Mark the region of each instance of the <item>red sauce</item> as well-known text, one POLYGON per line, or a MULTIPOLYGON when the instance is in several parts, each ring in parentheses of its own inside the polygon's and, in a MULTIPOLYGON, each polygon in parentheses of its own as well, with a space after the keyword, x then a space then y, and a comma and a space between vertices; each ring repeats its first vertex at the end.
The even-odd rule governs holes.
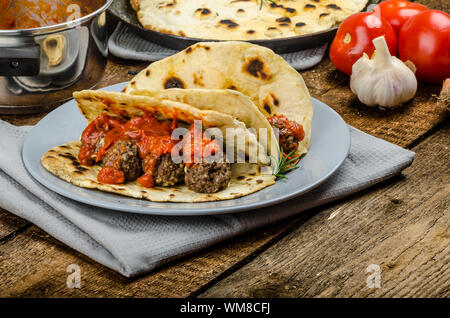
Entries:
MULTIPOLYGON (((78 157, 82 165, 91 166, 94 164, 93 156, 95 155, 95 151, 97 140, 103 135, 109 131, 117 127, 121 127, 121 122, 114 117, 112 117, 106 114, 101 114, 93 121, 86 127, 81 136, 82 146, 79 153, 78 157)), ((99 160, 97 157, 97 161, 99 160)))
POLYGON ((94 11, 104 4, 104 0, 0 0, 0 29, 26 29, 35 28, 63 23, 69 20, 77 19, 94 11), (73 4, 77 5, 77 8, 69 6, 73 4))
POLYGON ((100 170, 100 171, 97 177, 97 180, 102 183, 111 184, 120 184, 124 182, 125 181, 125 177, 124 173, 120 170, 113 167, 105 167, 100 170))
POLYGON ((137 179, 137 182, 141 185, 145 187, 149 188, 153 187, 155 183, 154 180, 154 174, 156 167, 157 161, 159 157, 155 155, 149 155, 144 159, 143 164, 143 170, 145 171, 144 175, 143 175, 137 179))
MULTIPOLYGON (((172 131, 178 127, 177 117, 175 115, 172 121, 160 121, 147 112, 144 116, 136 116, 125 122, 119 120, 120 117, 113 117, 106 114, 101 114, 93 121, 88 125, 81 136, 82 144, 79 154, 79 158, 81 163, 89 166, 101 160, 109 149, 118 141, 122 139, 131 139, 135 141, 139 151, 139 156, 143 161, 143 166, 144 174, 136 180, 138 183, 145 187, 154 187, 154 182, 153 175, 159 158, 165 154, 170 153, 175 145, 180 141, 171 139, 172 131), (103 136, 103 145, 100 149, 96 149, 97 140, 103 136)), ((196 127, 193 124, 183 139, 181 149, 185 158, 186 165, 190 166, 196 159, 196 153, 201 157, 209 156, 221 151, 220 145, 196 127)), ((123 183, 125 179, 123 172, 112 167, 104 167, 99 173, 97 178, 100 183, 118 184, 123 183)))
POLYGON ((294 135, 297 139, 299 142, 303 140, 305 136, 305 134, 302 126, 296 122, 294 121, 289 120, 286 116, 282 115, 277 115, 279 116, 272 116, 267 118, 269 122, 272 126, 283 127, 280 132, 281 134, 288 135, 294 135))
POLYGON ((190 166, 195 163, 197 158, 205 158, 216 153, 221 151, 221 148, 217 141, 213 140, 194 125, 191 126, 187 134, 183 138, 184 142, 183 149, 184 159, 186 166, 190 166))
MULTIPOLYGON (((155 158, 153 165, 146 167, 144 176, 137 180, 144 186, 150 187, 154 185, 152 178, 157 159, 164 154, 171 152, 172 148, 176 145, 177 141, 171 139, 172 130, 176 128, 176 121, 172 123, 168 121, 160 121, 150 114, 146 114, 141 117, 137 116, 124 123, 118 120, 119 117, 112 117, 106 114, 101 114, 92 122, 87 127, 84 131, 81 138, 82 142, 82 146, 79 153, 79 158, 81 163, 88 166, 93 165, 95 155, 95 162, 99 162, 104 156, 110 147, 123 138, 135 140, 139 150, 139 155, 141 160, 150 155, 155 158), (102 135, 104 139, 104 144, 100 149, 96 149, 97 142, 102 135)), ((118 170, 110 167, 105 167, 100 172, 98 176, 98 182, 117 184, 124 182, 123 174, 117 173, 118 170)))

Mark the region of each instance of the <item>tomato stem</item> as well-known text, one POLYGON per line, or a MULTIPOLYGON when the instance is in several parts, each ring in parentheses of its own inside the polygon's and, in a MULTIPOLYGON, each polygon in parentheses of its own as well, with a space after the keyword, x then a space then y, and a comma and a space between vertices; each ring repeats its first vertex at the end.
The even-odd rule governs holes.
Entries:
POLYGON ((346 33, 346 34, 343 41, 346 45, 347 44, 351 42, 351 38, 352 38, 350 33, 346 33))

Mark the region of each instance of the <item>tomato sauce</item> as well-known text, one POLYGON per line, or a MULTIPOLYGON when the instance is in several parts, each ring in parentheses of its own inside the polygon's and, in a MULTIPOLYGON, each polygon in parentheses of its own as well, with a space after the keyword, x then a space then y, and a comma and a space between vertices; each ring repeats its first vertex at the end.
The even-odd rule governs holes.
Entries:
POLYGON ((184 143, 183 148, 184 160, 187 167, 189 167, 196 162, 196 158, 205 158, 211 155, 213 155, 217 152, 221 152, 221 148, 217 141, 212 139, 204 133, 194 125, 192 125, 189 130, 187 134, 183 137, 184 143))
MULTIPOLYGON (((178 121, 175 115, 172 122, 159 120, 149 113, 145 113, 145 116, 136 116, 125 122, 121 117, 113 117, 106 114, 102 114, 89 124, 83 132, 81 137, 82 145, 78 156, 81 163, 84 165, 90 166, 99 161, 103 158, 108 150, 117 142, 124 139, 131 139, 135 141, 139 151, 139 156, 143 163, 143 168, 144 174, 136 180, 138 183, 145 187, 154 187, 154 181, 153 177, 159 157, 171 152, 173 148, 179 141, 171 139, 172 132, 178 127, 178 121), (99 148, 99 138, 103 138, 102 143, 99 148)), ((194 163, 196 154, 200 154, 200 158, 209 156, 221 151, 220 145, 214 140, 202 132, 202 130, 192 125, 187 133, 184 137, 180 149, 184 156, 186 165, 189 166, 194 163)), ((118 169, 109 166, 102 168, 97 177, 98 181, 102 183, 115 184, 119 184, 125 181, 124 173, 118 169)))
POLYGON ((303 140, 305 136, 305 134, 302 126, 296 122, 288 119, 286 116, 282 115, 277 115, 279 116, 272 116, 267 118, 269 122, 272 126, 281 127, 283 127, 280 132, 281 134, 288 135, 294 135, 297 139, 299 142, 303 140))
MULTIPOLYGON (((85 128, 81 136, 82 146, 79 153, 79 160, 84 165, 90 166, 101 160, 109 149, 118 141, 122 139, 134 139, 139 149, 139 155, 142 160, 150 155, 151 158, 155 158, 152 166, 148 164, 145 168, 146 174, 137 180, 144 185, 149 187, 153 186, 152 178, 157 159, 161 156, 170 152, 177 142, 171 138, 172 130, 176 128, 177 124, 176 120, 172 122, 166 121, 160 121, 150 114, 146 114, 142 117, 136 116, 126 122, 119 120, 120 117, 113 117, 106 114, 101 114, 85 128), (103 143, 99 149, 97 141, 103 137, 103 143)), ((123 174, 120 170, 109 167, 104 167, 100 172, 98 176, 98 182, 117 184, 125 182, 123 174)), ((148 157, 146 162, 150 163, 148 157)))
POLYGON ((113 117, 106 114, 101 114, 93 121, 86 127, 81 136, 82 145, 78 157, 82 165, 91 166, 95 163, 93 158, 95 154, 96 144, 99 138, 104 135, 109 131, 121 126, 123 124, 115 117, 113 117))
POLYGON ((106 2, 103 0, 0 0, 0 29, 29 29, 58 24, 73 20, 89 14, 101 7, 106 2))
POLYGON ((137 180, 138 183, 143 186, 149 188, 153 187, 155 183, 154 178, 154 174, 156 167, 157 162, 159 157, 156 155, 151 155, 147 156, 143 161, 143 166, 144 174, 140 177, 137 180))
POLYGON ((113 167, 103 167, 100 171, 97 177, 97 180, 102 183, 111 184, 120 184, 124 182, 125 181, 125 177, 124 173, 120 170, 113 167))

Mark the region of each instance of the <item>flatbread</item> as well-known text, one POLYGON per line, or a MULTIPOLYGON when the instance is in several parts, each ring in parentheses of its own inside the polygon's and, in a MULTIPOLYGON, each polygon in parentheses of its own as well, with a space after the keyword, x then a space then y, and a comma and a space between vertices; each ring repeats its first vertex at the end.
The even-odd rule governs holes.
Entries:
MULTIPOLYGON (((63 180, 84 188, 95 189, 140 199, 144 199, 157 202, 202 202, 232 199, 251 194, 275 183, 275 178, 270 167, 259 164, 243 163, 232 163, 232 178, 226 188, 214 194, 197 193, 191 190, 185 185, 180 185, 169 187, 144 188, 136 182, 129 182, 117 185, 111 184, 103 184, 97 181, 97 176, 102 167, 98 164, 91 166, 82 166, 78 159, 78 155, 81 145, 81 141, 72 141, 60 146, 55 147, 46 152, 41 159, 42 166, 50 172, 63 180)), ((211 110, 202 110, 187 104, 148 96, 129 95, 122 93, 86 90, 74 93, 80 111, 89 123, 102 113, 103 113, 128 119, 135 116, 141 116, 148 112, 159 118, 171 119, 176 115, 179 120, 189 124, 201 119, 205 126, 212 126, 224 130, 228 128, 234 128, 239 135, 247 135, 248 144, 246 150, 252 150, 254 146, 258 152, 258 160, 269 160, 265 149, 257 140, 256 136, 247 129, 244 123, 227 114, 211 110)))
POLYGON ((260 0, 131 0, 132 7, 136 10, 139 21, 147 29, 174 35, 203 39, 230 40, 254 40, 284 38, 313 33, 329 29, 336 25, 350 15, 364 9, 369 0, 278 0, 273 3, 266 1, 260 10, 260 0))
POLYGON ((206 89, 181 89, 175 88, 154 92, 145 90, 132 92, 133 95, 139 95, 150 96, 162 99, 170 100, 196 106, 195 108, 218 111, 227 114, 245 123, 247 128, 251 129, 255 132, 260 143, 271 157, 272 168, 275 172, 276 166, 279 160, 279 147, 277 139, 270 124, 263 114, 258 109, 249 97, 237 91, 232 90, 206 89))
MULTIPOLYGON (((313 114, 312 101, 309 92, 301 75, 288 64, 283 58, 267 48, 245 42, 230 41, 217 43, 205 42, 200 42, 176 54, 152 64, 137 75, 124 89, 125 94, 141 90, 158 91, 171 88, 192 89, 230 89, 235 90, 249 97, 265 117, 272 115, 284 115, 302 125, 305 132, 305 138, 300 142, 297 155, 301 155, 307 152, 311 135, 311 125, 313 114)), ((227 112, 228 108, 224 108, 217 111, 227 112)))
POLYGON ((130 118, 136 116, 143 116, 145 111, 152 113, 165 119, 171 120, 176 115, 179 120, 189 124, 194 123, 194 120, 201 120, 204 128, 212 127, 216 127, 220 129, 226 142, 228 142, 227 138, 237 138, 236 136, 245 136, 245 144, 240 148, 236 147, 234 152, 243 152, 255 162, 264 165, 268 165, 272 162, 266 151, 266 150, 259 142, 256 135, 250 132, 244 123, 229 115, 220 112, 209 110, 202 110, 187 104, 168 100, 164 100, 148 96, 140 96, 136 95, 132 96, 123 93, 89 90, 85 90, 80 92, 75 92, 73 95, 78 104, 80 111, 87 119, 89 123, 96 118, 102 113, 104 113, 114 116, 118 114, 125 114, 130 118))
POLYGON ((139 199, 144 199, 157 202, 202 202, 232 199, 248 195, 258 191, 275 183, 275 177, 270 174, 261 173, 260 166, 253 164, 233 164, 232 167, 233 176, 227 188, 214 194, 197 193, 189 189, 184 185, 179 185, 171 187, 162 187, 146 188, 141 186, 136 182, 128 182, 125 184, 116 185, 110 184, 102 184, 97 181, 97 175, 101 168, 100 164, 90 167, 86 167, 81 165, 78 160, 78 153, 81 145, 81 141, 73 141, 60 146, 54 147, 44 154, 41 160, 43 167, 53 174, 65 181, 80 187, 105 191, 139 199))

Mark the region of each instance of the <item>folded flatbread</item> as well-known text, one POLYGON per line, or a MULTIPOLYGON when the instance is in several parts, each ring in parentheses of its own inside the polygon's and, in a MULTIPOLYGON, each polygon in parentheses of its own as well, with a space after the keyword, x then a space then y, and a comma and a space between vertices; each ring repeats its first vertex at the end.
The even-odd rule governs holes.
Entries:
MULTIPOLYGON (((248 96, 264 117, 285 116, 290 120, 301 125, 304 131, 304 137, 298 144, 296 155, 302 155, 307 152, 311 136, 311 125, 313 114, 312 101, 309 92, 301 75, 286 62, 283 58, 267 48, 245 42, 228 41, 226 42, 203 42, 195 44, 176 54, 152 64, 138 74, 125 88, 123 92, 137 94, 144 90, 154 92, 149 94, 178 101, 191 101, 202 95, 202 99, 214 99, 217 93, 197 95, 191 92, 183 93, 179 90, 175 91, 167 91, 172 88, 185 89, 205 89, 234 90, 248 96), (158 92, 162 90, 167 92, 158 92)), ((248 113, 255 113, 251 103, 240 101, 241 105, 231 108, 219 103, 203 107, 230 114, 241 112, 243 108, 252 108, 248 113)))
MULTIPOLYGON (((60 178, 77 186, 105 191, 120 194, 126 196, 160 202, 199 202, 225 200, 241 197, 258 191, 275 183, 275 178, 270 167, 271 155, 266 151, 271 148, 270 144, 260 144, 257 135, 253 133, 247 128, 245 123, 230 115, 212 110, 206 110, 194 107, 188 104, 149 96, 142 96, 108 92, 90 90, 73 93, 80 111, 86 118, 88 123, 92 123, 99 115, 104 114, 115 118, 128 120, 134 118, 151 114, 162 121, 167 120, 173 121, 175 117, 177 121, 190 125, 196 120, 201 120, 204 127, 214 127, 220 129, 226 138, 235 138, 239 136, 245 136, 245 146, 241 149, 234 149, 237 153, 241 151, 250 154, 256 150, 256 163, 231 163, 231 177, 227 186, 215 193, 199 193, 191 190, 183 183, 170 186, 163 186, 145 187, 135 181, 130 181, 119 184, 107 184, 98 181, 98 175, 102 168, 101 164, 87 165, 81 164, 79 157, 81 141, 72 141, 60 146, 51 149, 42 156, 41 163, 46 169, 60 178), (234 134, 227 134, 227 130, 233 130, 234 134)), ((259 128, 265 125, 264 121, 254 120, 255 127, 259 128)), ((220 103, 221 99, 216 99, 215 103, 220 103)))

